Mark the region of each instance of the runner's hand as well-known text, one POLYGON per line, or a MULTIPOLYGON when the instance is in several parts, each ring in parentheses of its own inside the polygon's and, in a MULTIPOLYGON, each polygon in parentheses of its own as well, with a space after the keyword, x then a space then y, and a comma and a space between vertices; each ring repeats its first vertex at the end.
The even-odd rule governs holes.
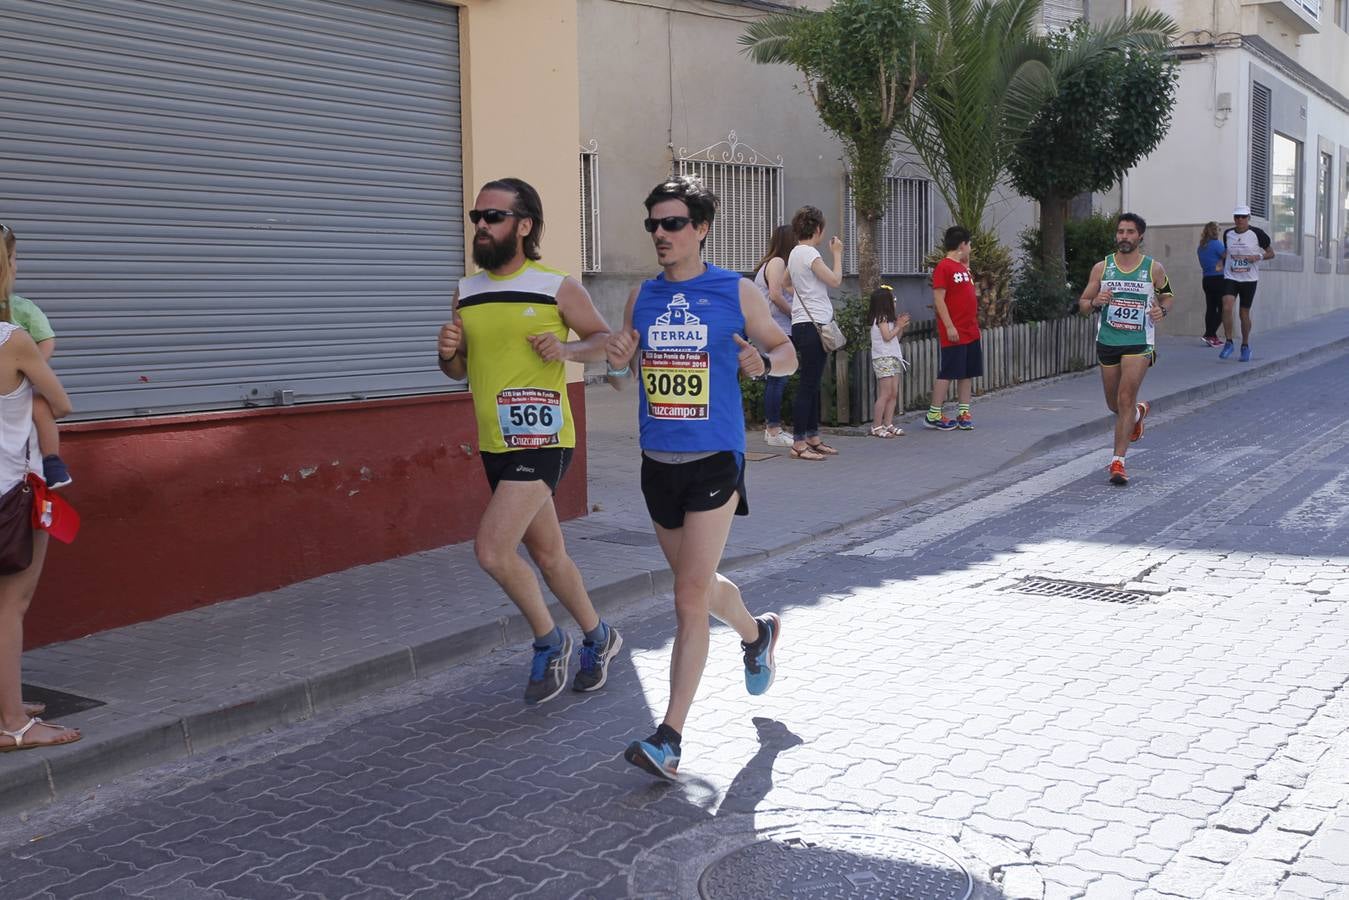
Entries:
POLYGON ((1159 322, 1165 316, 1165 312, 1160 304, 1154 304, 1148 308, 1148 315, 1154 323, 1159 322))
POLYGON ((457 317, 451 322, 446 324, 441 328, 438 339, 438 353, 441 359, 447 361, 453 358, 459 350, 462 344, 462 326, 457 317))
POLYGON ((1106 305, 1108 305, 1113 298, 1112 290, 1106 289, 1100 292, 1093 303, 1093 307, 1098 308, 1102 308, 1106 305))
POLYGON ((949 340, 953 343, 959 343, 959 332, 957 328, 954 324, 946 326, 946 333, 949 340))
POLYGON ((545 362, 554 362, 566 360, 566 348, 562 341, 553 333, 546 332, 527 336, 527 339, 538 356, 545 362))
POLYGON ((614 331, 606 342, 606 354, 609 368, 615 370, 621 370, 630 364, 639 342, 639 333, 634 329, 629 329, 625 331, 614 331))
POLYGON ((738 355, 739 368, 742 373, 752 378, 763 376, 765 370, 763 360, 758 350, 751 344, 738 334, 733 335, 736 344, 740 347, 738 355))

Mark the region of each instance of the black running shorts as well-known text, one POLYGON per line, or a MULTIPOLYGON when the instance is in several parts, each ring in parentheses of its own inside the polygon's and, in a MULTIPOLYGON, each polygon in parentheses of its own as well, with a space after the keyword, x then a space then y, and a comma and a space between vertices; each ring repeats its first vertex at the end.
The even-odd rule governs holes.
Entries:
POLYGON ((983 375, 981 340, 977 339, 969 343, 952 346, 940 347, 940 356, 938 378, 944 380, 958 380, 975 378, 983 375))
POLYGON ((1233 296, 1239 299, 1240 309, 1250 309, 1253 304, 1258 283, 1257 281, 1238 281, 1230 279, 1224 279, 1224 296, 1233 296))
POLYGON ((1096 346, 1099 364, 1103 367, 1115 367, 1120 365, 1123 357, 1130 356, 1141 356, 1149 358, 1149 368, 1156 363, 1156 352, 1154 346, 1145 344, 1127 345, 1110 345, 1098 342, 1096 346))
POLYGON ((749 512, 745 488, 743 458, 731 451, 723 451, 698 460, 682 463, 663 463, 642 455, 641 486, 651 520, 663 528, 677 529, 683 526, 686 513, 719 509, 727 503, 732 493, 739 493, 735 515, 746 516, 749 512))
POLYGON ((490 489, 495 492, 500 481, 543 481, 555 492, 571 461, 573 448, 543 448, 511 451, 502 453, 480 452, 490 489))

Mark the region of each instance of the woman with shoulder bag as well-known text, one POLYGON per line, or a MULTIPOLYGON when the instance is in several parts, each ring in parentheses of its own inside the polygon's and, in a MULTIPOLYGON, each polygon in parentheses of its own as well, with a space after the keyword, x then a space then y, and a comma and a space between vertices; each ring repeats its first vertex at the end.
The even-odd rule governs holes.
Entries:
POLYGON ((842 243, 837 236, 830 239, 829 246, 833 259, 832 267, 826 265, 818 249, 824 234, 825 219, 820 209, 805 205, 793 216, 792 227, 798 243, 788 258, 787 271, 795 292, 792 308, 791 338, 799 357, 799 379, 793 406, 793 443, 790 454, 793 459, 820 461, 839 452, 825 443, 819 437, 820 389, 828 350, 838 349, 841 334, 834 320, 834 309, 827 290, 842 285, 842 243), (825 347, 826 336, 833 346, 825 347))
POLYGON ((49 403, 56 419, 68 414, 72 408, 66 392, 26 331, 11 322, 8 301, 14 281, 14 265, 9 255, 0 252, 0 752, 67 744, 81 739, 79 730, 43 722, 38 716, 42 704, 25 704, 21 697, 22 621, 40 577, 48 540, 47 532, 32 529, 33 495, 28 476, 40 479, 41 459, 32 418, 33 397, 35 388, 49 403))

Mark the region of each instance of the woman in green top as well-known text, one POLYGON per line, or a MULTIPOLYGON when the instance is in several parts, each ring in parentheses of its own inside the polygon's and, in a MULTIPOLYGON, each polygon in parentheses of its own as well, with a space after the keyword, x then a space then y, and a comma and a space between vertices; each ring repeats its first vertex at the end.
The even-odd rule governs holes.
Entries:
MULTIPOLYGON (((59 431, 50 404, 40 394, 33 397, 33 420, 38 433, 39 449, 43 456, 43 476, 49 487, 53 489, 69 485, 73 480, 66 465, 59 455, 60 445, 59 431)), ((10 321, 25 329, 36 344, 44 360, 49 363, 56 346, 55 334, 47 318, 38 306, 25 298, 12 293, 0 301, 0 321, 10 321)), ((17 269, 17 243, 14 230, 0 223, 0 231, 11 272, 17 269)))

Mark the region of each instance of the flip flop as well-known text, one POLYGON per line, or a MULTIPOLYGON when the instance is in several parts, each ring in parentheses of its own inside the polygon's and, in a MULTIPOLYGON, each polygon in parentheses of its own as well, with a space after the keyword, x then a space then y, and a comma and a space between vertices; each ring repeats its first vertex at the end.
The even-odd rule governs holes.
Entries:
POLYGON ((826 458, 823 454, 816 452, 813 448, 809 447, 802 450, 798 450, 794 447, 789 450, 790 458, 811 461, 822 461, 826 458))
POLYGON ((809 448, 821 454, 828 455, 838 455, 839 451, 821 441, 821 442, 813 444, 808 444, 809 448))
POLYGON ((0 753, 55 746, 76 742, 82 737, 79 731, 68 727, 43 722, 41 718, 31 717, 26 725, 14 731, 0 729, 0 736, 9 737, 15 742, 11 745, 0 745, 0 753), (30 730, 39 725, 59 730, 57 739, 38 743, 25 743, 24 739, 30 730))
POLYGON ((37 701, 23 701, 23 711, 25 715, 31 718, 42 716, 46 711, 46 707, 45 703, 37 701))
POLYGON ((880 438, 889 439, 893 437, 891 431, 884 426, 880 425, 871 428, 870 431, 871 436, 880 438))

